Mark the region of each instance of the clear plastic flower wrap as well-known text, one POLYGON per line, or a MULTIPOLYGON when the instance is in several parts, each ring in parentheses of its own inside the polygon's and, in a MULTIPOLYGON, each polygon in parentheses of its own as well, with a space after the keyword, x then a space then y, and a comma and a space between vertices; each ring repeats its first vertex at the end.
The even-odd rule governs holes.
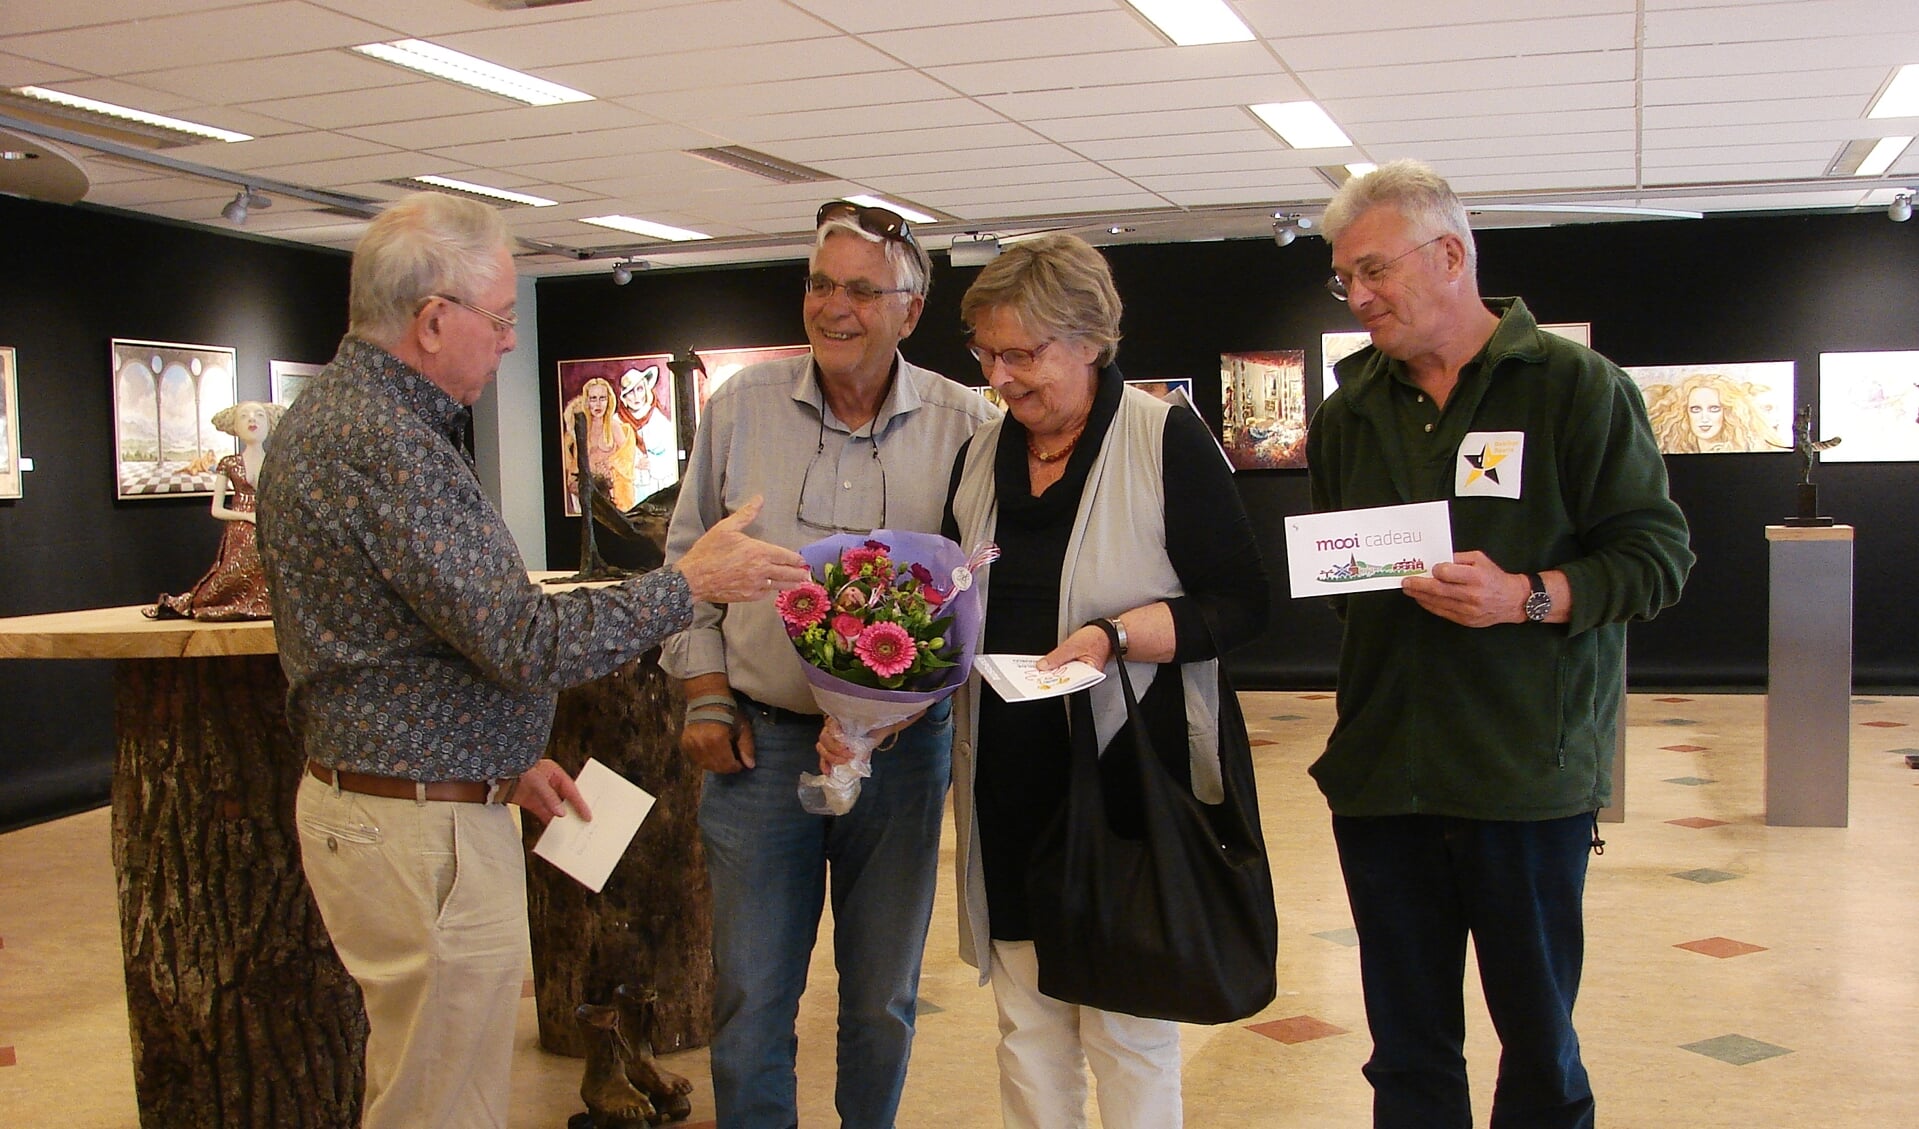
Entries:
POLYGON ((845 814, 857 800, 863 778, 872 774, 871 757, 879 731, 906 720, 953 693, 969 676, 980 633, 981 615, 973 575, 998 555, 997 547, 986 543, 970 554, 938 534, 875 529, 871 534, 841 534, 815 542, 800 550, 814 573, 814 582, 783 593, 776 602, 781 620, 799 655, 817 705, 836 723, 854 758, 825 774, 801 774, 799 796, 805 809, 816 814, 845 814))

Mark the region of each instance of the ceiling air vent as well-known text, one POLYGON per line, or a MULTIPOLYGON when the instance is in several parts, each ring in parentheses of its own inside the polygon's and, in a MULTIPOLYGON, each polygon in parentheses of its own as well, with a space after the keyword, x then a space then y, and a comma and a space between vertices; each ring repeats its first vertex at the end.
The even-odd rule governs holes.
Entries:
POLYGON ((830 174, 805 166, 790 162, 742 146, 726 146, 685 150, 688 155, 758 176, 782 184, 794 184, 818 182, 837 179, 830 174))

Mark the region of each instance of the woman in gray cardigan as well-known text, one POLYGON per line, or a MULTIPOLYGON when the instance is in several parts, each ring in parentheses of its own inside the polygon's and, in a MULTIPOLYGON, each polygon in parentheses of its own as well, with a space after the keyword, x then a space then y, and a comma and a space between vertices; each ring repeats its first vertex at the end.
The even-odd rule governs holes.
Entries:
MULTIPOLYGON (((1009 413, 979 430, 955 462, 946 533, 964 546, 995 539, 1003 555, 983 576, 984 652, 1044 654, 1049 667, 1074 658, 1110 670, 1111 642, 1094 620, 1112 620, 1157 749, 1188 752, 1168 767, 1203 799, 1217 800, 1217 654, 1257 636, 1267 621, 1269 586, 1258 547, 1229 471, 1198 415, 1127 387, 1115 365, 1121 304, 1105 260, 1081 239, 1057 234, 1011 248, 985 268, 961 301, 973 353, 1009 413)), ((957 698, 954 749, 961 953, 994 988, 1002 1035, 998 1050, 1004 1123, 1011 1129, 1083 1127, 1088 1065, 1106 1129, 1167 1129, 1182 1124, 1178 1025, 1064 1003, 1041 994, 1025 891, 1032 845, 1067 795, 1069 755, 1065 698, 1013 705, 981 690, 976 677, 957 698)), ((1126 717, 1116 677, 1092 689, 1104 789, 1115 820, 1138 819, 1137 769, 1124 761, 1130 742, 1111 743, 1126 717)))

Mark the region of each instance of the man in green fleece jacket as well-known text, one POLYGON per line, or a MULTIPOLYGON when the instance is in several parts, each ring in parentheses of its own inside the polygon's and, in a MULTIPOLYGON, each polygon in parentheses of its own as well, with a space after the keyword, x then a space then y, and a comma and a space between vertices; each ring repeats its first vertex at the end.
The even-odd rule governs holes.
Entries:
POLYGON ((1312 773, 1327 798, 1357 932, 1373 1054, 1364 1071, 1375 1090, 1374 1125, 1442 1129, 1472 1125, 1463 1052, 1465 940, 1472 936, 1489 1011, 1503 1043, 1491 1124, 1549 1129, 1594 1125, 1594 1101, 1571 1019, 1583 961, 1583 889, 1597 809, 1610 802, 1610 764, 1623 685, 1624 626, 1674 603, 1693 562, 1685 518, 1668 496, 1666 473, 1636 387, 1616 366, 1590 350, 1541 331, 1520 299, 1481 299, 1468 216, 1448 184, 1420 162, 1398 161, 1345 183, 1323 218, 1336 272, 1328 285, 1372 335, 1372 345, 1339 364, 1340 385, 1311 422, 1308 456, 1315 509, 1331 510, 1448 499, 1456 554, 1401 588, 1344 597, 1337 723, 1312 773))

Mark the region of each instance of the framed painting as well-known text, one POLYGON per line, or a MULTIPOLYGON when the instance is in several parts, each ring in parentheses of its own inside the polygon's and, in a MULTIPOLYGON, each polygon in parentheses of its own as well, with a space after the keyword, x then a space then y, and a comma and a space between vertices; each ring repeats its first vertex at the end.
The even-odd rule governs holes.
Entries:
POLYGON ((1303 469, 1306 465, 1305 350, 1272 350, 1221 354, 1222 442, 1234 469, 1303 469))
MULTIPOLYGON (((1325 401, 1338 386, 1334 365, 1370 343, 1370 334, 1363 331, 1341 331, 1322 334, 1322 382, 1320 403, 1325 401)), ((1539 329, 1560 336, 1586 347, 1591 348, 1591 324, 1587 322, 1574 323, 1541 323, 1539 329)))
POLYGON ((1191 378, 1184 377, 1154 380, 1125 380, 1126 385, 1139 388, 1158 399, 1176 403, 1193 404, 1191 378))
POLYGON ((1795 362, 1777 362, 1635 366, 1624 368, 1641 390, 1660 450, 1667 454, 1766 452, 1791 451, 1795 362))
POLYGON ((118 500, 212 495, 218 459, 238 451, 238 440, 215 429, 211 416, 235 402, 235 349, 226 347, 112 338, 110 346, 114 409, 116 487, 118 500))
POLYGON ((767 361, 807 355, 811 351, 808 345, 721 349, 699 349, 694 352, 701 362, 701 369, 695 371, 693 397, 695 424, 703 417, 706 403, 714 392, 736 373, 747 366, 767 361))
POLYGON ((18 414, 18 393, 16 367, 16 350, 12 347, 0 347, 0 499, 17 499, 22 497, 22 473, 20 463, 18 414))
POLYGON ((1822 462, 1919 461, 1919 352, 1913 351, 1822 353, 1820 360, 1820 397, 1817 438, 1839 437, 1843 442, 1819 454, 1822 462))
POLYGON ((287 361, 273 360, 269 362, 270 382, 270 394, 273 402, 285 406, 291 406, 310 380, 322 371, 324 365, 287 361))
POLYGON ((624 511, 653 494, 679 482, 679 442, 674 413, 676 382, 670 367, 671 353, 560 361, 557 365, 560 410, 559 419, 565 514, 578 517, 578 454, 575 449, 573 419, 581 414, 587 418, 587 466, 608 480, 611 500, 624 511))

